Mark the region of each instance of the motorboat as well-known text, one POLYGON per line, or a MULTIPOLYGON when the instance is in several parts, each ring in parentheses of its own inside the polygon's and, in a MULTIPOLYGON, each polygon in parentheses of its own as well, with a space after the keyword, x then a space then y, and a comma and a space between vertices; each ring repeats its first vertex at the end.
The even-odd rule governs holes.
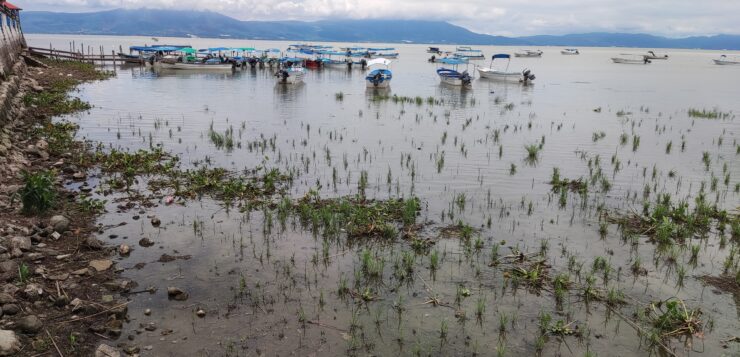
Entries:
POLYGON ((457 58, 464 58, 472 60, 476 60, 485 59, 485 56, 481 50, 474 49, 468 46, 458 46, 455 51, 453 55, 457 58))
POLYGON ((398 58, 399 54, 398 52, 395 52, 395 48, 368 48, 367 51, 370 56, 368 57, 373 58, 379 58, 394 59, 398 58))
POLYGON ((740 56, 737 56, 729 57, 725 55, 721 55, 719 59, 715 59, 713 60, 715 64, 720 65, 740 65, 740 56))
POLYGON ((578 49, 570 48, 566 49, 564 49, 560 51, 562 55, 579 55, 580 53, 578 49))
POLYGON ((428 47, 426 53, 435 54, 441 54, 442 52, 440 48, 438 47, 428 47))
POLYGON ((652 60, 643 55, 624 54, 620 54, 619 57, 614 57, 610 59, 615 63, 622 64, 650 64, 652 60))
POLYGON ((447 66, 450 68, 442 67, 437 69, 436 71, 442 83, 457 86, 470 86, 472 79, 467 70, 460 72, 458 70, 459 65, 468 63, 457 58, 443 58, 437 62, 447 66))
POLYGON ((224 71, 232 69, 234 65, 229 62, 222 62, 218 59, 211 59, 201 62, 181 62, 159 61, 158 64, 159 68, 163 69, 182 70, 196 70, 194 71, 211 70, 224 71))
POLYGON ((491 57, 491 62, 488 68, 484 67, 477 67, 478 72, 482 78, 509 81, 516 81, 524 83, 528 83, 534 80, 535 76, 528 68, 521 71, 509 71, 510 60, 511 56, 508 54, 496 54, 491 57), (505 60, 507 61, 505 69, 497 69, 493 66, 496 59, 505 60))
POLYGON ((515 57, 541 57, 543 53, 541 50, 528 50, 524 50, 518 51, 514 53, 515 57))
POLYGON ((367 66, 368 70, 365 78, 368 88, 385 88, 389 87, 392 77, 392 73, 390 69, 391 60, 383 58, 376 58, 378 59, 373 59, 367 62, 367 66))
POLYGON ((649 51, 648 50, 647 55, 645 55, 646 58, 652 60, 666 60, 670 57, 667 54, 663 55, 664 56, 656 55, 654 51, 649 51))
POLYGON ((302 65, 302 60, 295 58, 284 58, 280 60, 283 68, 279 69, 275 74, 276 79, 278 84, 295 84, 302 83, 304 77, 306 73, 306 69, 302 65))

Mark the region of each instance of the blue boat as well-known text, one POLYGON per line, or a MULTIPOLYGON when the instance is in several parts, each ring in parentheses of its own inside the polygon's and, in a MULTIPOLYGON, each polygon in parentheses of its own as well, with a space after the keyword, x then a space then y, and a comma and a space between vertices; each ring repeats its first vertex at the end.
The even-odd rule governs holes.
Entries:
POLYGON ((448 84, 456 86, 466 86, 471 85, 472 79, 467 70, 460 72, 458 70, 458 66, 462 64, 467 64, 467 62, 457 58, 445 58, 438 61, 438 62, 451 68, 440 67, 436 71, 442 82, 448 84))
POLYGON ((377 58, 379 59, 374 59, 367 62, 367 66, 368 70, 365 77, 368 88, 385 88, 389 87, 392 77, 392 73, 389 68, 392 61, 384 58, 377 58))

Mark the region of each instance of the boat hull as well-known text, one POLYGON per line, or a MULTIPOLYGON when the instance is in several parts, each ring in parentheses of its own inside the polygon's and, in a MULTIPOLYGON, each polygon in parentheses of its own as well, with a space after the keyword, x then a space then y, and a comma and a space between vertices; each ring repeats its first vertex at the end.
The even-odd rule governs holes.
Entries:
POLYGON ((522 80, 523 76, 521 72, 506 72, 488 69, 489 68, 478 68, 478 72, 481 78, 496 80, 507 81, 514 81, 518 82, 522 80))
POLYGON ((182 63, 175 63, 157 62, 158 68, 167 69, 177 70, 196 71, 228 71, 232 70, 233 66, 231 63, 225 64, 204 64, 182 63))
POLYGON ((561 54, 564 55, 577 55, 581 54, 579 52, 569 51, 561 51, 561 54))
POLYGON ((646 62, 645 60, 637 59, 614 58, 613 58, 610 59, 615 63, 622 64, 637 64, 641 65, 648 64, 651 62, 646 62))
POLYGON ((714 63, 718 65, 740 65, 740 61, 721 60, 713 59, 714 63))
POLYGON ((285 71, 281 71, 276 74, 277 84, 295 84, 302 83, 305 75, 305 72, 302 70, 289 70, 285 71), (287 76, 282 74, 287 72, 287 76))

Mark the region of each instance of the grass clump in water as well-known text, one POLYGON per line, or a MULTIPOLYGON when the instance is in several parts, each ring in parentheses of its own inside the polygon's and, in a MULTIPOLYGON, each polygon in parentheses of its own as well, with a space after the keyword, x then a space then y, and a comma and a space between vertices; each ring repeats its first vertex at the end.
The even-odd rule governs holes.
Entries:
POLYGON ((722 112, 715 108, 711 110, 690 108, 688 111, 688 116, 692 118, 713 119, 726 119, 731 116, 731 112, 722 112))

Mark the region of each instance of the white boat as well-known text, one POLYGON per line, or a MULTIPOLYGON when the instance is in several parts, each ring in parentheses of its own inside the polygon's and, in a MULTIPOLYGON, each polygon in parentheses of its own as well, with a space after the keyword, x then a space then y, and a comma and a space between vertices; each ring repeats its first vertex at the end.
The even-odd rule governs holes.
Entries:
POLYGON ((669 56, 666 54, 662 56, 658 55, 656 55, 654 51, 648 51, 646 56, 645 57, 651 60, 667 60, 669 56))
POLYGON ((459 72, 457 68, 461 64, 466 64, 468 63, 457 58, 444 58, 437 62, 439 63, 448 65, 452 68, 444 68, 446 67, 438 68, 436 71, 442 83, 443 83, 455 86, 468 86, 471 84, 472 78, 467 71, 459 72))
POLYGON ((514 53, 515 57, 541 57, 543 53, 541 50, 522 50, 514 53))
POLYGON ((530 70, 526 69, 519 71, 509 71, 509 64, 511 56, 508 54, 497 54, 492 56, 491 62, 488 68, 482 67, 478 67, 477 69, 482 79, 483 78, 507 81, 516 81, 524 83, 529 83, 535 79, 535 75, 530 70), (493 64, 496 59, 506 59, 507 61, 506 68, 502 70, 494 68, 493 64))
POLYGON ((365 77, 368 88, 389 88, 392 77, 392 73, 389 68, 392 61, 384 58, 377 58, 367 62, 367 66, 368 70, 365 77))
POLYGON ((221 63, 220 61, 216 63, 215 62, 209 63, 207 61, 203 63, 193 63, 173 62, 175 63, 161 61, 156 63, 161 69, 184 70, 188 70, 201 71, 205 70, 209 71, 213 70, 220 71, 225 71, 230 70, 234 67, 232 63, 221 63))
POLYGON ((570 49, 564 49, 560 51, 562 55, 579 55, 580 53, 578 49, 568 48, 570 49))
POLYGON ((276 79, 279 84, 295 84, 303 82, 303 79, 306 73, 306 69, 299 64, 296 64, 289 67, 278 70, 275 74, 276 79))
POLYGON ((720 65, 740 65, 740 58, 739 56, 729 57, 725 55, 721 55, 719 59, 715 59, 713 60, 715 64, 720 65))
POLYGON ((620 54, 620 57, 614 57, 610 59, 615 63, 622 64, 650 64, 651 60, 646 57, 642 55, 624 54, 620 54))
POLYGON ((474 49, 468 46, 458 46, 454 53, 454 57, 467 59, 474 60, 481 60, 486 58, 481 50, 474 49))

